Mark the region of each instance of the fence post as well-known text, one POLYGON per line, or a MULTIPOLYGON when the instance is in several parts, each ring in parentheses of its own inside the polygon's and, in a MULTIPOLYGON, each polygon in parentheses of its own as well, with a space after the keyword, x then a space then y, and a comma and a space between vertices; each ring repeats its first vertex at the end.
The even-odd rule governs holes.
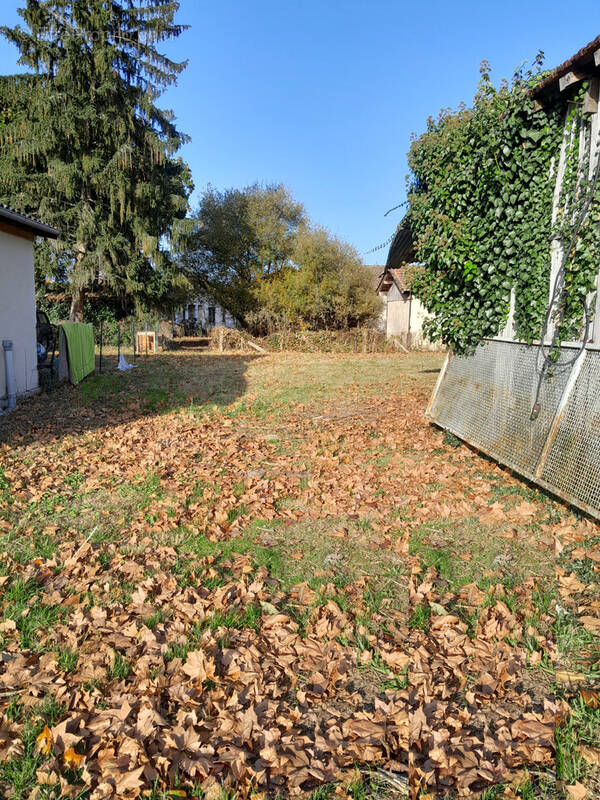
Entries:
POLYGON ((101 318, 100 325, 100 332, 99 339, 100 337, 99 346, 100 351, 99 354, 99 372, 102 373, 102 362, 103 340, 103 321, 101 318))
POLYGON ((118 326, 117 334, 118 344, 118 360, 120 360, 121 350, 121 326, 119 321, 118 326))
POLYGON ((148 353, 148 323, 146 318, 144 323, 145 333, 145 355, 147 359, 148 353))
POLYGON ((136 348, 135 329, 135 325, 136 324, 132 323, 132 336, 133 356, 133 360, 135 364, 136 358, 136 348))

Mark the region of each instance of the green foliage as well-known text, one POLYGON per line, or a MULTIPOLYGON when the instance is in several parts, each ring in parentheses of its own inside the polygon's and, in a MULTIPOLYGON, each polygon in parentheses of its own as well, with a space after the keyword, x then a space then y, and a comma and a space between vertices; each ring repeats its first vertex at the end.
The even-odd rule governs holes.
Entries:
POLYGON ((283 186, 268 185, 264 187, 256 184, 242 189, 216 190, 209 186, 203 194, 199 206, 193 215, 191 226, 181 241, 181 264, 195 286, 199 291, 210 295, 242 323, 248 312, 256 308, 255 286, 264 276, 274 274, 288 263, 294 249, 296 232, 305 219, 304 209, 283 186))
POLYGON ((180 34, 183 28, 173 22, 179 3, 144 0, 136 4, 98 0, 82 3, 67 0, 28 1, 19 12, 27 27, 0 28, 3 35, 20 49, 20 63, 36 73, 4 79, 0 86, 0 105, 12 109, 11 117, 0 127, 0 199, 63 230, 58 242, 45 241, 36 246, 36 273, 40 284, 47 276, 57 285, 68 286, 72 295, 71 318, 82 318, 86 292, 90 289, 155 305, 171 294, 179 279, 164 241, 172 236, 177 220, 185 217, 191 182, 188 166, 174 155, 186 138, 175 127, 172 114, 154 105, 161 90, 173 82, 184 67, 160 54, 155 46, 180 34))
POLYGON ((315 330, 333 330, 346 329, 366 324, 380 312, 380 300, 373 290, 368 272, 364 268, 356 250, 319 227, 310 228, 305 226, 298 232, 293 255, 293 263, 273 276, 262 282, 258 289, 261 311, 247 320, 257 333, 266 334, 287 327, 315 330))
POLYGON ((554 229, 554 235, 561 244, 565 260, 564 289, 557 296, 554 318, 557 328, 555 342, 580 339, 586 313, 589 308, 588 296, 595 291, 600 251, 600 185, 598 181, 597 164, 590 164, 592 145, 592 132, 589 117, 583 114, 583 94, 589 85, 585 82, 568 108, 565 130, 566 157, 564 178, 562 183, 554 229))
MULTIPOLYGON (((573 228, 575 207, 580 206, 590 182, 576 181, 578 157, 574 136, 568 161, 572 166, 565 179, 558 226, 552 224, 552 201, 564 121, 564 109, 556 104, 536 112, 529 90, 538 78, 533 72, 517 72, 510 87, 505 81, 497 90, 491 83, 488 66, 484 61, 480 85, 472 109, 441 113, 437 120, 429 120, 426 132, 412 143, 409 159, 412 175, 409 187, 410 223, 417 239, 417 257, 425 266, 416 270, 412 287, 434 317, 425 324, 427 335, 434 340, 441 340, 459 352, 469 351, 485 337, 497 335, 507 322, 513 288, 516 300, 514 322, 517 337, 528 342, 538 339, 545 324, 550 286, 551 242, 554 235, 566 248, 573 228)), ((580 330, 584 298, 593 287, 597 257, 597 227, 590 223, 583 231, 568 265, 565 286, 558 308, 560 336, 571 339, 580 330)), ((581 111, 577 105, 572 115, 572 126, 581 124, 581 111)), ((535 67, 542 66, 539 56, 535 67)))
POLYGON ((310 227, 303 208, 283 186, 255 186, 218 191, 210 187, 205 191, 188 232, 181 239, 181 265, 197 290, 210 296, 230 311, 237 320, 258 335, 289 328, 320 329, 343 329, 368 322, 379 310, 379 303, 357 253, 353 248, 317 227, 310 227))

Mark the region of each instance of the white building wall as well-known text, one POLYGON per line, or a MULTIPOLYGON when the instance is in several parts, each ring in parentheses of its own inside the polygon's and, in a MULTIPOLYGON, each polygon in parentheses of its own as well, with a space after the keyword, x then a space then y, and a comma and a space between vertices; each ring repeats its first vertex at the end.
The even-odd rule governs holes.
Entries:
POLYGON ((9 339, 13 341, 13 354, 17 392, 18 396, 34 393, 38 388, 36 333, 36 316, 33 253, 33 240, 19 235, 0 231, 0 397, 5 397, 6 391, 4 356, 1 346, 1 340, 9 339))
POLYGON ((236 324, 235 320, 229 312, 217 303, 211 299, 206 297, 197 297, 189 301, 189 302, 184 308, 175 313, 175 320, 178 324, 185 320, 196 319, 198 325, 208 331, 212 326, 222 326, 230 328, 235 328, 236 324), (210 323, 210 308, 215 308, 215 319, 214 323, 210 323))
POLYGON ((394 283, 387 292, 381 294, 385 304, 385 330, 387 338, 396 337, 404 346, 420 349, 439 349, 439 345, 433 344, 423 336, 422 328, 423 322, 428 315, 427 311, 420 301, 413 295, 401 292, 394 283))
POLYGON ((386 314, 386 334, 388 338, 394 336, 404 336, 408 333, 410 304, 408 299, 405 299, 394 283, 383 297, 387 299, 386 314))

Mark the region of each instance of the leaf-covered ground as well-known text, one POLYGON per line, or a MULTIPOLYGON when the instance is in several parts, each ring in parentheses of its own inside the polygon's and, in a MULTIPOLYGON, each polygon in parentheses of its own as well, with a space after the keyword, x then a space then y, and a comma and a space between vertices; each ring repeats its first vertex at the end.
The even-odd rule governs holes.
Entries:
POLYGON ((0 427, 0 795, 12 798, 204 797, 215 798, 295 796, 371 798, 593 798, 600 793, 599 635, 600 529, 424 421, 423 412, 442 359, 438 354, 220 356, 189 352, 148 357, 129 375, 114 372, 114 358, 105 359, 105 373, 22 404, 0 427))

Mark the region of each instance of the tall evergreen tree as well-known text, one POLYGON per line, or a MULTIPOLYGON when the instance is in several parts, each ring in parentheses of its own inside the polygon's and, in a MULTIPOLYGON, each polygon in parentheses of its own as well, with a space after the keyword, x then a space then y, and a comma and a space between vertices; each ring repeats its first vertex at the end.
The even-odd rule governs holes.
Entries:
POLYGON ((66 264, 72 292, 71 319, 81 320, 86 291, 100 284, 116 295, 134 297, 148 303, 157 300, 177 277, 166 243, 178 220, 184 218, 192 185, 188 166, 174 155, 186 138, 175 126, 172 113, 158 108, 155 102, 163 89, 174 82, 187 63, 175 63, 157 50, 158 43, 177 37, 186 28, 173 22, 180 3, 155 0, 28 0, 19 13, 28 27, 0 27, 0 32, 20 49, 20 62, 35 72, 30 77, 16 76, 8 90, 2 81, 13 113, 0 129, 0 199, 59 228, 64 232, 55 249, 44 245, 37 253, 47 274, 64 274, 66 264))

